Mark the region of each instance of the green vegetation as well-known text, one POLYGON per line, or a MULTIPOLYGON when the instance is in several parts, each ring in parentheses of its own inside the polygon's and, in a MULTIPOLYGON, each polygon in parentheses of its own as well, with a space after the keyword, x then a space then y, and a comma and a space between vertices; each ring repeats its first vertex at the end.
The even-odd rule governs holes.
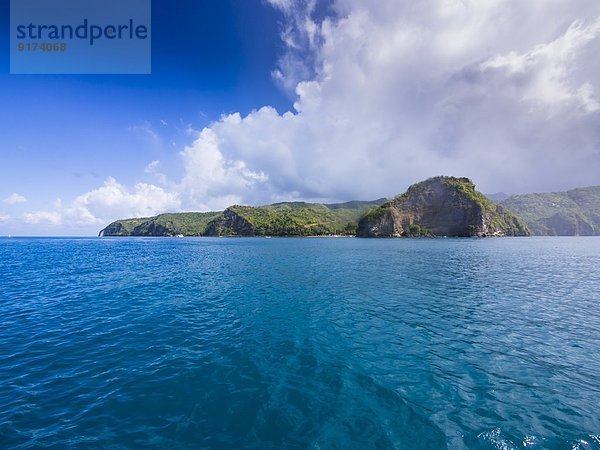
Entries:
POLYGON ((445 177, 450 185, 455 187, 458 191, 468 199, 478 205, 481 209, 484 215, 487 214, 491 217, 492 228, 505 230, 511 235, 521 236, 522 235, 528 235, 530 231, 525 223, 520 220, 511 213, 495 203, 483 194, 477 190, 473 182, 467 178, 463 178, 445 177))
POLYGON ((479 205, 484 213, 489 212, 495 213, 497 210, 497 205, 483 194, 477 190, 473 182, 467 178, 444 177, 449 185, 454 187, 469 200, 479 205))
POLYGON ((104 236, 176 236, 181 234, 187 236, 196 236, 205 235, 208 223, 223 213, 217 212, 211 212, 209 213, 189 213, 163 214, 149 218, 140 218, 120 220, 112 223, 99 233, 104 236))
POLYGON ((152 218, 119 220, 113 223, 100 232, 102 236, 174 236, 178 235, 191 236, 215 235, 220 236, 301 236, 336 235, 355 235, 359 218, 370 208, 382 203, 384 199, 364 203, 360 201, 328 205, 297 202, 279 203, 267 206, 255 207, 235 205, 223 212, 163 214, 152 218))
POLYGON ((162 236, 174 236, 178 235, 191 236, 200 236, 204 234, 208 225, 212 220, 221 215, 219 212, 210 212, 208 213, 186 213, 164 214, 151 218, 136 226, 132 233, 133 236, 151 236, 155 235, 162 236))
POLYGON ((351 201, 343 203, 329 204, 325 204, 326 207, 332 210, 351 210, 349 211, 365 210, 377 205, 377 206, 385 203, 388 200, 385 198, 381 198, 374 201, 351 201))
POLYGON ((403 233, 404 238, 405 237, 427 237, 432 236, 432 232, 425 227, 424 227, 418 224, 413 224, 409 226, 408 231, 403 233))
POLYGON ((403 194, 397 196, 390 202, 386 202, 379 207, 371 210, 359 221, 358 235, 362 237, 423 236, 522 236, 530 235, 526 225, 514 216, 477 191, 472 181, 466 178, 438 176, 413 185, 403 194))
POLYGON ((246 235, 250 234, 258 236, 307 236, 330 235, 350 235, 356 233, 356 225, 360 216, 364 213, 366 204, 359 209, 343 208, 339 207, 333 209, 321 204, 297 203, 281 203, 267 206, 257 207, 241 206, 237 205, 229 208, 223 218, 219 219, 221 225, 217 227, 219 235, 246 235))
POLYGON ((596 223, 600 223, 600 186, 593 187, 581 188, 568 191, 567 194, 579 207, 590 218, 596 223))
POLYGON ((437 177, 411 186, 407 192, 389 201, 382 199, 370 202, 358 201, 330 204, 291 202, 255 207, 235 205, 222 212, 162 214, 155 217, 126 219, 113 222, 99 233, 105 236, 221 236, 300 236, 372 234, 371 229, 382 235, 394 235, 399 232, 406 236, 446 235, 439 229, 449 224, 440 223, 434 226, 428 221, 415 216, 428 201, 428 196, 435 192, 456 202, 456 208, 474 216, 467 218, 460 235, 528 235, 530 230, 534 235, 600 235, 600 186, 576 189, 566 192, 520 195, 510 197, 497 205, 475 189, 475 185, 467 178, 437 177), (405 231, 396 222, 404 219, 397 217, 400 210, 408 217, 408 223, 417 221, 405 231))
POLYGON ((135 218, 129 219, 121 220, 114 222, 100 232, 100 235, 113 236, 131 236, 135 228, 150 219, 146 218, 135 218))
POLYGON ((386 202, 380 206, 371 209, 363 216, 361 220, 368 221, 373 221, 381 219, 388 214, 391 214, 392 210, 392 202, 386 202))
POLYGON ((533 234, 538 235, 600 235, 600 186, 576 189, 566 192, 543 193, 511 196, 500 204, 504 207, 520 217, 527 223, 533 234))

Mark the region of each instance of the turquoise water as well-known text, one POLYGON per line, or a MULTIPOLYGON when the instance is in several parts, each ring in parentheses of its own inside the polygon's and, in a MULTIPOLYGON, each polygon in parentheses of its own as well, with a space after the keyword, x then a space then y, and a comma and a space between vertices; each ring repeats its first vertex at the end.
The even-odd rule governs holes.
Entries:
POLYGON ((515 448, 600 449, 600 238, 562 238, 398 240, 326 239, 12 239, 0 239, 0 448, 289 448, 510 449, 515 448))

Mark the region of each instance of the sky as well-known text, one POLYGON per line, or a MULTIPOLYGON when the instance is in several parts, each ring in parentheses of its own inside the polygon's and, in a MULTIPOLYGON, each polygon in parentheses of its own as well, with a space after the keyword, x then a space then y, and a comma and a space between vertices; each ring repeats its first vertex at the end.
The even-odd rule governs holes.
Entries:
POLYGON ((396 195, 415 182, 441 174, 471 177, 482 192, 520 193, 555 191, 600 184, 600 4, 597 0, 187 0, 152 1, 152 73, 148 75, 9 75, 9 1, 0 0, 0 235, 93 235, 113 220, 168 212, 218 210, 234 204, 258 205, 290 200, 329 201, 366 200, 396 195))

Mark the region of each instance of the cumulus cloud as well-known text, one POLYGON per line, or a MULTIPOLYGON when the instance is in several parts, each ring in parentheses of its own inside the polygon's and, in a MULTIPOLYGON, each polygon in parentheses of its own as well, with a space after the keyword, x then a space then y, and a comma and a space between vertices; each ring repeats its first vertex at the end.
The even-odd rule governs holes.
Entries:
POLYGON ((168 209, 176 209, 180 206, 179 194, 167 192, 163 189, 152 184, 138 183, 131 189, 119 183, 113 178, 108 178, 101 187, 79 196, 63 211, 66 216, 73 216, 88 222, 102 223, 105 218, 114 214, 127 214, 137 217, 147 217, 168 209))
POLYGON ((52 225, 87 226, 96 226, 105 224, 117 218, 130 217, 146 217, 155 215, 166 210, 178 210, 181 202, 177 193, 168 192, 157 186, 144 183, 137 183, 133 188, 129 188, 119 183, 113 178, 108 178, 102 186, 79 196, 66 205, 59 199, 55 202, 53 211, 38 211, 25 214, 23 218, 26 223, 33 224, 47 223, 52 225))
POLYGON ((62 218, 60 213, 52 211, 37 211, 24 214, 23 219, 25 223, 35 225, 41 224, 60 225, 62 222, 62 218))
MULTIPOLYGON (((239 160, 226 159, 219 148, 220 142, 215 132, 207 128, 202 131, 197 139, 192 145, 185 148, 180 155, 183 160, 186 174, 177 187, 185 197, 188 208, 204 210, 225 208, 230 205, 242 202, 245 197, 245 193, 265 184, 268 180, 264 173, 252 171, 243 161, 239 160)), ((227 120, 239 120, 239 115, 237 115, 227 120)))
POLYGON ((366 198, 394 194, 419 179, 442 173, 471 176, 483 190, 512 192, 559 189, 600 182, 600 140, 598 91, 600 84, 596 54, 600 51, 600 3, 588 0, 563 1, 520 0, 504 1, 444 0, 415 2, 339 0, 334 5, 338 15, 317 22, 313 17, 315 2, 271 0, 272 4, 283 11, 290 24, 282 34, 288 50, 279 63, 277 76, 282 80, 296 82, 294 113, 277 114, 271 107, 262 108, 244 117, 234 114, 223 117, 197 140, 200 146, 209 133, 221 158, 243 162, 250 171, 263 173, 267 181, 244 188, 239 195, 249 203, 263 202, 278 193, 289 198, 366 198), (300 67, 308 61, 314 66, 308 71, 300 67))
POLYGON ((4 199, 3 198, 3 203, 10 205, 18 204, 27 202, 27 198, 17 193, 14 193, 9 196, 4 199))

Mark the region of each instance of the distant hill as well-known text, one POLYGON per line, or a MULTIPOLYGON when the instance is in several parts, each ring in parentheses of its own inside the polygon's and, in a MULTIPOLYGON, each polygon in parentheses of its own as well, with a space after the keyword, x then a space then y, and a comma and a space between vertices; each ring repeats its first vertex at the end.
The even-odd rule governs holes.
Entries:
POLYGON ((99 233, 100 236, 175 236, 181 234, 188 236, 200 236, 204 234, 209 222, 214 219, 222 213, 217 212, 199 213, 192 213, 182 213, 162 214, 154 217, 144 218, 125 219, 116 221, 110 224, 99 233))
POLYGON ((499 193, 489 194, 485 194, 485 196, 494 202, 498 203, 503 201, 509 198, 510 197, 509 195, 502 192, 497 192, 499 193))
POLYGON ((576 235, 585 236, 600 235, 600 186, 574 189, 566 192, 542 193, 519 195, 514 195, 499 203, 524 220, 534 235, 551 236, 572 236, 576 235))

